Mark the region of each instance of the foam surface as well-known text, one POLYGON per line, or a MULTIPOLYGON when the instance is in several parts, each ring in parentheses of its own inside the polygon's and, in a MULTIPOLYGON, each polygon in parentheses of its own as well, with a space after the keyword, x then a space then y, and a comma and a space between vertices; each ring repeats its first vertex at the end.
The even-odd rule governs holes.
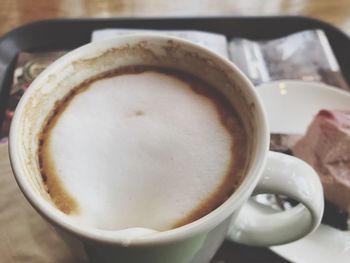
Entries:
POLYGON ((49 138, 49 149, 53 163, 67 191, 77 202, 80 208, 80 213, 71 217, 81 223, 102 229, 116 230, 132 227, 143 227, 158 230, 166 230, 191 212, 215 190, 225 177, 232 158, 231 154, 232 137, 220 120, 219 113, 211 100, 193 91, 188 83, 166 74, 150 71, 141 73, 116 76, 92 82, 89 88, 74 97, 56 123, 49 138))

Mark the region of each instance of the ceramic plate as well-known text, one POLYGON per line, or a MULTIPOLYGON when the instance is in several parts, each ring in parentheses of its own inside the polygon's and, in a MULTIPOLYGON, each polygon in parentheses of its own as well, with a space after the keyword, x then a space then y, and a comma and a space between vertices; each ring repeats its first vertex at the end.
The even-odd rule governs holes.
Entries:
MULTIPOLYGON (((288 133, 304 134, 309 124, 320 109, 350 109, 350 93, 324 84, 314 82, 292 81, 279 81, 258 86, 257 90, 265 107, 270 127, 271 133, 288 133)), ((327 263, 331 262, 342 263, 350 263, 350 231, 343 231, 322 224, 315 232, 300 240, 286 245, 270 247, 274 252, 290 261, 297 263, 327 263)))

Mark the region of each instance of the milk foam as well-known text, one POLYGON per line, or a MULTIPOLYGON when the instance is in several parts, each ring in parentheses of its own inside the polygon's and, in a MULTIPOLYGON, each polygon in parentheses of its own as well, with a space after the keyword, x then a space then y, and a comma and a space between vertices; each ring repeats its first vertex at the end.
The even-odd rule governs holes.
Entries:
POLYGON ((106 230, 116 230, 134 227, 140 227, 158 230, 170 229, 175 223, 188 215, 216 190, 227 174, 232 157, 232 137, 220 120, 220 116, 216 107, 210 99, 193 91, 188 83, 169 75, 153 71, 147 71, 139 74, 125 74, 95 81, 84 91, 75 96, 58 119, 49 136, 48 147, 55 169, 68 193, 75 199, 80 208, 78 214, 69 215, 79 223, 106 230))

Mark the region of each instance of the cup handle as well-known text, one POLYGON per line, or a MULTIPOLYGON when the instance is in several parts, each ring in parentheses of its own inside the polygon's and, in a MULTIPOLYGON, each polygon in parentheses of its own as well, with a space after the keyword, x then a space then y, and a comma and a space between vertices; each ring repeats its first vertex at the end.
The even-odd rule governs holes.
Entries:
POLYGON ((285 195, 301 203, 296 206, 285 211, 277 212, 271 208, 260 204, 250 198, 244 205, 232 222, 228 234, 227 239, 244 244, 259 246, 269 246, 291 242, 301 238, 314 230, 320 223, 324 209, 323 190, 319 178, 314 169, 300 159, 284 154, 270 151, 268 154, 267 163, 264 171, 254 191, 253 195, 265 193, 278 194, 285 195))

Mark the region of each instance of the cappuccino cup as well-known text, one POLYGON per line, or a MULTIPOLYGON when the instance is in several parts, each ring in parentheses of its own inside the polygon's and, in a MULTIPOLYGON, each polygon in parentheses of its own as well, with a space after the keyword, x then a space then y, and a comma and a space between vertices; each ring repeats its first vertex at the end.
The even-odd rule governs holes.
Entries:
POLYGON ((225 238, 237 242, 249 245, 268 246, 292 242, 312 232, 320 223, 323 211, 323 192, 318 176, 310 166, 295 157, 269 151, 269 133, 265 112, 252 84, 235 65, 211 51, 185 40, 154 35, 135 35, 114 38, 88 44, 66 54, 44 70, 30 86, 19 103, 12 122, 9 140, 9 153, 14 176, 24 195, 37 212, 48 221, 79 258, 96 262, 199 262, 209 262, 225 238), (281 194, 298 201, 299 205, 288 210, 275 212, 256 203, 253 197, 260 193, 281 194))

